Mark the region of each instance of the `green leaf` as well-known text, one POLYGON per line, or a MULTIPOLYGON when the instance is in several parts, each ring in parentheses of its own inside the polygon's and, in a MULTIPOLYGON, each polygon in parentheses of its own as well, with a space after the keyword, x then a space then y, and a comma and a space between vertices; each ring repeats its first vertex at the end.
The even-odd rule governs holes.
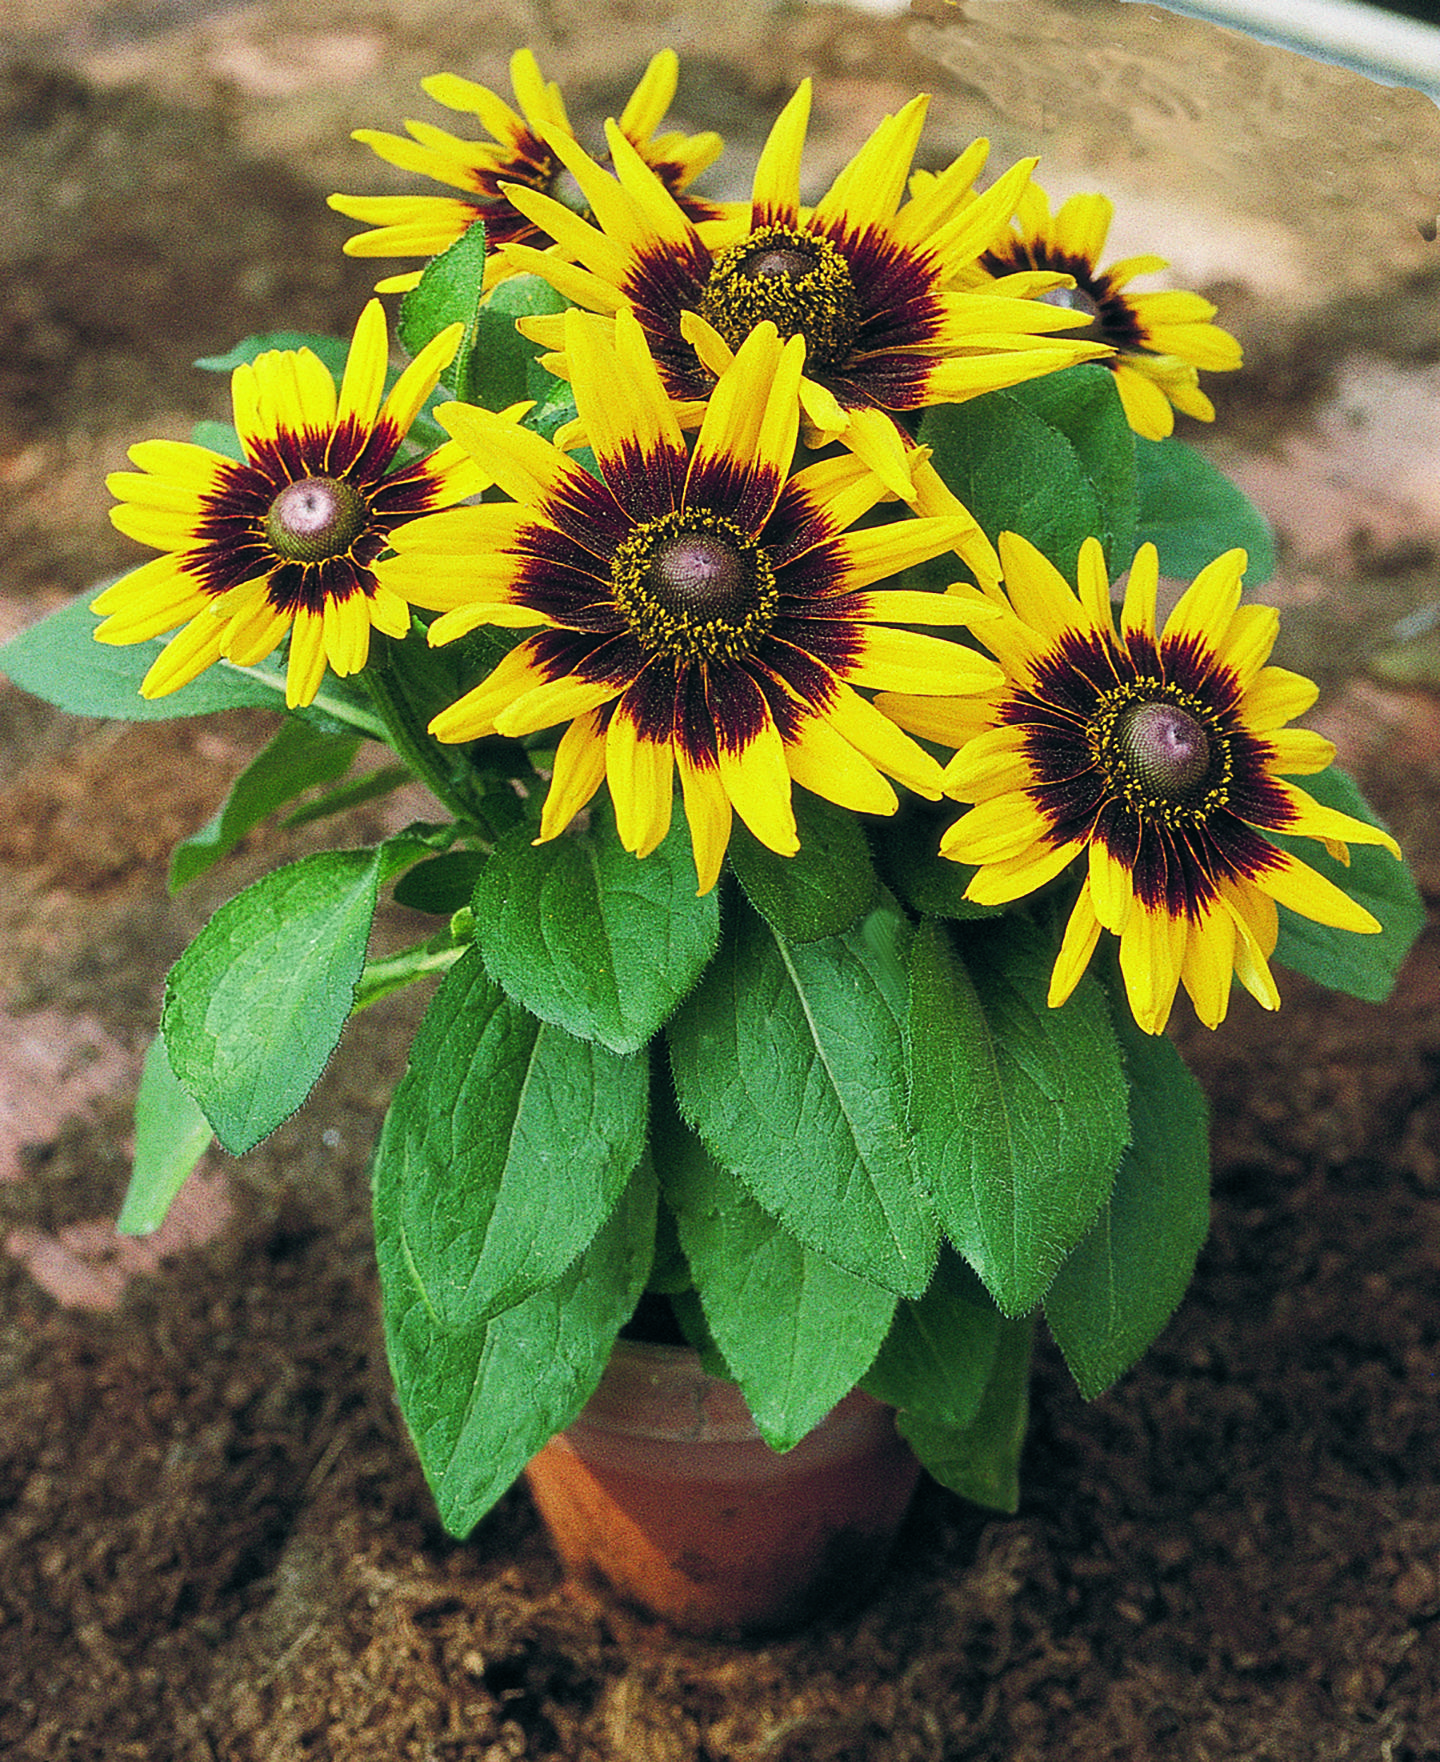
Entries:
POLYGON ((1135 437, 1126 420, 1112 370, 1102 363, 1081 363, 1067 370, 1042 376, 1012 388, 1009 395, 1069 441, 1076 454, 1080 469, 1095 498, 1100 524, 1091 531, 1101 540, 1112 577, 1128 567, 1136 546, 1135 531, 1138 507, 1135 437))
MULTIPOLYGON (((1383 926, 1377 935, 1351 932, 1322 925, 1289 910, 1281 910, 1279 936, 1273 960, 1319 983, 1372 1003, 1382 1003, 1389 997, 1403 962, 1425 924, 1425 907, 1409 868, 1380 846, 1351 845, 1349 867, 1331 856, 1315 839, 1273 834, 1273 842, 1313 868, 1371 912, 1383 926)), ((1317 802, 1373 825, 1384 825, 1347 773, 1334 767, 1297 781, 1317 802)))
POLYGON ((403 348, 414 359, 434 337, 458 320, 466 327, 457 353, 443 380, 460 398, 469 400, 471 362, 476 350, 486 251, 486 235, 483 221, 477 220, 455 241, 427 264, 419 283, 402 297, 398 319, 398 335, 403 348))
POLYGON ((965 1429, 942 1426, 905 1412, 897 1414, 897 1430, 907 1440, 924 1467, 941 1485, 981 1506, 1009 1514, 1017 1512, 1020 1498, 1019 1467, 1028 1422, 1030 1369, 1033 1340, 1033 1318, 1001 1321, 993 1369, 976 1419, 965 1429))
POLYGON ((1004 529, 1025 535, 1073 582, 1080 547, 1087 535, 1101 538, 1113 573, 1130 563, 1135 513, 1132 441, 1107 368, 1083 364, 1020 387, 926 410, 920 425, 919 442, 933 448, 936 469, 993 541, 1004 529))
POLYGON ((913 1121, 922 1175, 947 1236, 975 1269, 1005 1315, 1024 1314, 1043 1296, 1062 1260, 1089 1228, 1112 1185, 1128 1135, 1126 1084, 1101 985, 1087 975, 1063 1009, 1050 1010, 1045 1002, 1053 950, 1032 927, 1011 916, 964 932, 930 920, 920 925, 913 953, 909 1038, 913 1087, 913 1121))
POLYGON ((246 456, 237 430, 232 424, 205 419, 193 423, 190 437, 193 444, 206 448, 236 462, 243 462, 246 456))
POLYGON ((288 829, 293 829, 331 817, 390 794, 414 779, 409 770, 404 766, 392 765, 365 772, 349 782, 325 792, 287 815, 282 823, 288 829))
POLYGON ((1248 552, 1247 585, 1253 589, 1268 580, 1275 570, 1274 540, 1268 523, 1247 497, 1200 452, 1173 437, 1160 442, 1135 437, 1138 507, 1135 542, 1151 542, 1157 547, 1161 572, 1188 581, 1217 556, 1239 545, 1248 552))
POLYGON ((353 732, 326 732, 299 718, 286 716, 270 743, 237 778, 222 809, 203 829, 174 847, 168 884, 174 893, 232 851, 244 836, 276 810, 313 786, 334 781, 348 769, 361 742, 353 732))
POLYGON ((915 1177, 907 1125, 902 1023, 904 1010, 903 921, 892 903, 885 903, 844 936, 789 946, 743 905, 700 987, 667 1029, 680 1112, 719 1163, 739 1177, 757 1201, 806 1246, 853 1274, 902 1295, 918 1296, 928 1282, 938 1245, 937 1226, 915 1177))
POLYGON ((958 816, 954 803, 934 805, 916 799, 905 803, 895 820, 886 826, 876 852, 885 881, 916 914, 962 920, 996 916, 1006 908, 978 904, 964 897, 975 868, 940 856, 938 848, 941 832, 958 816))
POLYGON ((394 888, 394 899, 408 908, 436 915, 451 916, 468 905, 487 860, 480 851, 461 849, 446 852, 426 860, 404 874, 394 888))
POLYGON ((843 933, 857 923, 875 902, 878 884, 862 824, 854 814, 803 792, 793 801, 801 847, 793 857, 780 857, 754 837, 742 824, 736 824, 729 847, 729 862, 751 904, 786 942, 801 943, 843 933))
POLYGON ((942 1248, 936 1271, 923 1297, 899 1304, 890 1332, 863 1384, 868 1393, 927 1424, 963 1430, 976 1420, 993 1371, 1003 1318, 971 1269, 947 1246, 942 1248))
POLYGON ((577 1262, 560 1279, 499 1316, 484 1321, 437 1312, 417 1275, 402 1231, 398 1190, 383 1177, 375 1184, 374 1213, 387 1349, 402 1411, 446 1531, 463 1538, 506 1491, 540 1447, 575 1419, 599 1383, 619 1330, 638 1302, 653 1252, 655 1181, 646 1162, 629 1183, 609 1221, 577 1262))
POLYGON ((477 313, 475 349, 470 364, 467 400, 497 411, 536 396, 532 368, 543 348, 523 337, 516 328, 516 318, 561 313, 567 304, 564 298, 540 278, 529 274, 509 277, 497 284, 485 298, 477 313))
POLYGON ((388 1193, 395 1227, 425 1308, 443 1328, 476 1327, 557 1280, 595 1237, 641 1158, 647 1122, 648 1067, 644 1058, 622 1057, 542 1023, 509 1000, 490 979, 473 949, 448 974, 428 1009, 384 1123, 376 1158, 376 1183, 388 1193))
POLYGON ((375 850, 319 852, 263 877, 220 908, 176 963, 167 980, 162 1028, 173 1074, 202 1107, 223 1147, 238 1156, 262 1140, 303 1103, 338 1043, 361 974, 379 884, 424 849, 401 838, 375 850))
POLYGON ((1141 1032, 1122 999, 1111 1012, 1128 1068, 1133 1138, 1121 1161, 1113 1191, 1094 1226, 1062 1265, 1045 1299, 1045 1318, 1084 1397, 1095 1398, 1133 1365, 1167 1323, 1184 1294, 1209 1228, 1209 1161, 1206 1102, 1200 1089, 1170 1041, 1141 1032))
POLYGON ((736 1179, 720 1167, 693 1135, 677 1128, 664 1143, 664 1190, 677 1219, 680 1238, 709 1331, 768 1445, 781 1452, 794 1446, 856 1385, 879 1351, 897 1304, 894 1294, 852 1275, 807 1249, 758 1206, 736 1179))
POLYGON ((296 351, 307 348, 320 359, 337 383, 343 378, 350 347, 350 339, 295 331, 283 330, 248 336, 224 354, 199 358, 194 364, 201 369, 214 372, 230 372, 239 365, 251 363, 261 354, 272 351, 296 351))
POLYGON ((422 979, 442 975, 451 969, 471 945, 469 935, 458 933, 457 926, 464 920, 463 912, 444 930, 423 942, 367 963, 356 986, 352 1015, 358 1014, 372 1005, 422 979))
POLYGON ((712 956, 720 933, 716 891, 698 897, 687 827, 678 821, 657 850, 640 860, 621 847, 608 803, 596 802, 586 830, 536 846, 531 826, 519 827, 498 841, 475 891, 476 937, 489 971, 515 1000, 543 1019, 619 1052, 631 1052, 646 1044, 693 987, 712 956))
POLYGON ((212 1131, 202 1111, 173 1077, 162 1036, 156 1035, 147 1052, 135 1107, 136 1136, 133 1169, 115 1229, 123 1234, 146 1235, 160 1228, 176 1195, 211 1143, 212 1131))
POLYGON ((284 708, 283 680, 278 690, 221 662, 178 691, 151 701, 140 697, 140 684, 167 639, 120 647, 95 641, 93 633, 100 620, 88 608, 107 583, 102 582, 0 646, 0 667, 18 687, 71 714, 134 721, 162 721, 238 707, 284 708))

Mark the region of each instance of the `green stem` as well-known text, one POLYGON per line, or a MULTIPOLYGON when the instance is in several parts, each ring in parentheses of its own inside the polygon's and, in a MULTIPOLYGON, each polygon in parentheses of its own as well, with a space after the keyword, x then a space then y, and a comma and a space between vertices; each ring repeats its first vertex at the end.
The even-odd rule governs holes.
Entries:
POLYGON ((360 675, 384 725, 386 739, 416 777, 460 820, 475 828, 481 837, 493 844, 495 832, 481 808, 472 784, 469 766, 457 752, 435 741, 391 669, 379 655, 360 675))

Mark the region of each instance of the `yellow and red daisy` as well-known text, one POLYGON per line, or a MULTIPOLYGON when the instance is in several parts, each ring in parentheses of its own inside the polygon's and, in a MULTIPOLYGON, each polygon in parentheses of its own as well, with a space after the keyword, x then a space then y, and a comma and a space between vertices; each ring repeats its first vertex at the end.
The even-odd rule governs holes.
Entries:
MULTIPOLYGON (((457 189, 462 195, 330 196, 330 207, 375 229, 348 239, 343 250, 355 257, 433 257, 455 242, 476 220, 484 220, 489 246, 518 242, 544 249, 553 236, 510 205, 501 186, 515 185, 552 195, 564 170, 549 137, 574 138, 559 86, 544 79, 533 52, 523 48, 511 58, 510 73, 519 113, 488 87, 447 72, 422 80, 423 91, 446 108, 476 117, 492 139, 469 141, 423 121, 406 121, 410 138, 372 129, 357 130, 353 136, 390 164, 457 189)), ((717 205, 688 193, 688 187, 724 150, 718 134, 656 133, 673 100, 678 82, 678 59, 671 49, 654 55, 619 119, 618 131, 688 214, 703 221, 719 214, 717 205)), ((376 284, 379 292, 407 291, 419 281, 421 270, 389 276, 376 284)), ((485 281, 489 287, 513 270, 494 249, 486 260, 485 281)))
POLYGON ((1319 733, 1284 726, 1314 703, 1318 688, 1301 676, 1268 664, 1279 619, 1272 607, 1240 605, 1245 552, 1229 551, 1200 572, 1156 635, 1157 556, 1143 545, 1132 566, 1117 627, 1101 546, 1087 539, 1079 557, 1079 594, 1029 541, 1007 532, 999 538, 1007 601, 1000 618, 975 632, 1005 670, 1003 684, 983 696, 953 701, 886 696, 883 709, 911 731, 960 747, 944 773, 946 792, 975 805, 944 834, 942 855, 977 867, 966 894, 978 903, 1001 904, 1032 894, 1079 860, 1085 870, 1050 983, 1051 1006, 1069 998, 1105 930, 1119 937, 1121 971, 1136 1022, 1148 1033, 1162 1032, 1182 982, 1201 1020, 1213 1028, 1226 1014, 1232 975, 1267 1009, 1280 1000, 1268 963, 1278 934, 1277 904, 1344 931, 1377 932, 1376 918, 1323 876, 1272 842, 1265 834, 1310 836, 1340 855, 1349 843, 1381 845, 1400 855, 1388 833, 1320 804, 1285 778, 1325 770, 1335 750, 1319 733))
MULTIPOLYGON (((807 80, 774 123, 756 170, 750 202, 713 224, 696 224, 616 128, 608 130, 615 177, 555 130, 546 136, 591 205, 593 225, 534 189, 505 188, 512 203, 560 244, 558 256, 515 243, 505 249, 513 266, 541 275, 574 303, 604 315, 630 309, 643 327, 670 397, 680 405, 682 425, 694 425, 714 384, 757 323, 773 322, 782 338, 803 337, 807 345, 801 399, 811 444, 840 439, 884 478, 892 492, 926 510, 912 483, 913 454, 899 419, 937 403, 956 402, 1108 353, 1105 345, 1050 335, 1082 320, 1018 295, 1061 279, 1046 273, 999 292, 954 292, 951 284, 1009 221, 1035 161, 1019 162, 978 197, 972 191, 989 149, 980 140, 908 201, 905 186, 928 106, 922 95, 882 122, 812 210, 800 205, 800 170, 812 94, 807 80)), ((560 319, 522 320, 527 336, 563 351, 560 319)), ((563 352, 546 363, 568 374, 563 352)))
POLYGON ((240 463, 193 443, 154 439, 133 446, 129 455, 140 471, 111 473, 107 485, 119 501, 110 516, 119 531, 164 553, 105 589, 91 606, 102 618, 96 640, 119 645, 143 642, 182 626, 147 672, 140 691, 151 699, 178 690, 223 657, 241 666, 256 665, 290 635, 286 703, 293 708, 312 702, 328 667, 340 677, 358 672, 368 661, 371 627, 400 638, 410 629, 410 607, 377 577, 373 565, 401 522, 450 505, 486 486, 482 474, 454 441, 417 460, 395 466, 396 451, 459 345, 464 326, 456 324, 434 338, 383 397, 388 351, 384 310, 372 299, 357 324, 339 392, 329 371, 310 349, 269 351, 235 368, 231 378, 234 419, 245 458, 240 463))
POLYGON ((668 832, 677 771, 702 893, 716 883, 736 813, 761 842, 783 855, 798 849, 791 782, 858 812, 893 813, 898 801, 888 777, 936 799, 940 765, 861 695, 869 687, 920 693, 986 688, 1000 677, 994 662, 951 641, 887 625, 967 626, 996 616, 987 601, 873 585, 952 546, 964 518, 913 518, 847 531, 886 496, 884 485, 853 455, 841 454, 791 473, 805 342, 756 325, 716 384, 693 447, 688 445, 639 323, 623 310, 612 325, 572 308, 563 332, 577 405, 598 462, 598 479, 553 444, 481 409, 452 403, 436 416, 513 501, 470 506, 416 521, 397 533, 379 574, 399 594, 440 611, 430 640, 443 643, 484 623, 532 630, 492 673, 430 725, 437 739, 456 743, 494 732, 519 737, 568 723, 557 747, 539 837, 556 837, 607 781, 624 847, 645 856, 668 832))
MULTIPOLYGON (((1217 308, 1197 293, 1182 291, 1131 292, 1129 285, 1136 277, 1165 271, 1168 261, 1156 255, 1139 255, 1100 267, 1114 211, 1113 203, 1101 194, 1073 195, 1052 215, 1047 194, 1032 182, 1022 194, 1013 220, 979 257, 977 270, 997 281, 1034 270, 1054 270, 1073 278, 1073 287, 1058 286, 1038 296, 1045 302, 1070 309, 1090 323, 1082 334, 1114 348, 1110 365, 1130 428, 1148 439, 1161 440, 1173 433, 1175 409, 1200 420, 1213 421, 1214 406, 1198 386, 1198 370, 1227 371, 1240 368, 1243 354, 1236 338, 1213 322, 1217 308)), ((982 285, 973 271, 972 285, 982 285)))

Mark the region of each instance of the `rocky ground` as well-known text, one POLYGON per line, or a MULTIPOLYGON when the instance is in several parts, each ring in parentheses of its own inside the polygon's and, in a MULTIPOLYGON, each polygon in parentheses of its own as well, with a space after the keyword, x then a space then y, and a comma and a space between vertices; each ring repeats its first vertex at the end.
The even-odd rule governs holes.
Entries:
MULTIPOLYGON (((684 1641, 566 1589, 519 1490, 464 1544, 443 1537, 393 1412, 376 1326, 363 1162, 418 1006, 409 998, 361 1017, 309 1107, 242 1164, 211 1154, 159 1239, 121 1243, 110 1226, 127 1178, 129 1102, 168 964, 222 896, 297 850, 294 837, 257 833, 220 877, 169 900, 162 881, 169 844, 201 824, 268 730, 260 713, 157 726, 71 722, 0 681, 0 1511, 0 1751, 28 1762, 593 1759, 597 1762, 1019 1762, 1169 1756, 1184 1762, 1424 1762, 1440 1730, 1440 946, 1427 934, 1385 1007, 1348 1004, 1288 979, 1278 1024, 1241 1003, 1220 1035, 1176 1030, 1215 1104, 1216 1224, 1190 1297, 1143 1365, 1095 1405, 1081 1404, 1054 1354, 1041 1354, 1021 1513, 999 1521, 927 1488, 879 1600, 860 1617, 761 1647, 684 1641)), ((223 384, 190 361, 275 325, 348 331, 369 285, 323 195, 398 185, 347 134, 427 112, 418 78, 445 67, 502 85, 509 50, 529 41, 592 129, 664 41, 685 57, 680 116, 731 139, 720 192, 741 191, 768 122, 799 74, 817 79, 811 174, 821 184, 885 112, 919 88, 935 91, 927 163, 988 132, 999 162, 1039 149, 1051 189, 1107 188, 1120 204, 1116 251, 1158 250, 1218 301, 1248 350, 1246 371, 1214 386, 1220 423, 1195 433, 1276 523, 1288 661, 1321 677, 1320 725, 1406 842, 1428 897, 1440 886, 1440 668, 1427 622, 1440 601, 1440 117, 1431 103, 1145 8, 1085 0, 916 5, 916 19, 762 0, 495 0, 495 4, 10 0, 0 64, 0 634, 9 634, 135 557, 108 525, 102 479, 135 440, 220 413, 223 384)))

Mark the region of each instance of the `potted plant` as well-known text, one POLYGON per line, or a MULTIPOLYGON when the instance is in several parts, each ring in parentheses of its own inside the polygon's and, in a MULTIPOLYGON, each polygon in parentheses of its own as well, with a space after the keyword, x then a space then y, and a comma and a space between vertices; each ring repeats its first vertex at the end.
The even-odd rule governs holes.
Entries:
POLYGON ((1238 367, 1240 350, 1199 295, 1131 290, 1159 259, 1102 264, 1110 204, 1096 194, 1051 209, 1024 160, 981 188, 983 141, 938 173, 911 173, 926 101, 888 117, 812 208, 800 202, 808 85, 779 114, 744 204, 715 205, 690 187, 719 141, 657 132, 675 89, 674 56, 655 58, 596 160, 575 141, 558 94, 523 52, 512 65, 518 108, 451 74, 426 83, 438 102, 475 114, 491 137, 362 135, 382 156, 459 193, 332 200, 372 226, 349 249, 425 260, 388 280, 409 365, 393 373, 384 308, 367 304, 350 342, 276 332, 201 365, 230 372, 234 423, 140 444, 112 482, 115 523, 155 555, 7 644, 0 660, 17 683, 77 714, 162 717, 256 704, 278 711, 276 734, 171 864, 176 887, 208 869, 282 807, 311 822, 414 778, 434 794, 434 814, 373 848, 318 850, 263 876, 220 908, 172 970, 137 1102, 137 1158, 120 1228, 152 1230, 211 1138, 242 1155, 300 1107, 357 1011, 439 976, 374 1151, 374 1220, 387 1345, 400 1404, 447 1530, 464 1536, 527 1467, 563 1555, 682 1624, 706 1629, 788 1623, 874 1573, 921 1466, 967 1499, 1014 1510, 1034 1326, 1042 1316, 1085 1395, 1096 1396, 1136 1360, 1179 1303, 1208 1226, 1205 1104, 1164 1031, 1182 988, 1203 1024, 1220 1025, 1235 981, 1268 1010, 1281 1002, 1272 962, 1372 1000, 1384 996, 1421 918, 1400 853, 1317 734, 1294 727, 1316 688, 1271 661, 1278 615, 1246 596, 1272 563, 1262 519, 1201 454, 1172 437, 1174 414, 1214 416, 1198 375, 1238 367), (397 955, 366 958, 380 891, 433 918, 433 932, 397 955), (677 1520, 679 1478, 697 1454, 718 1541, 677 1520), (646 1556, 644 1582, 578 1527, 587 1516, 646 1556), (775 1566, 736 1538, 758 1513, 789 1550, 775 1566), (820 1503, 812 1520, 779 1503, 785 1468, 820 1503), (846 1452, 875 1453, 876 1511, 846 1452), (351 771, 367 744, 395 762, 351 771))

